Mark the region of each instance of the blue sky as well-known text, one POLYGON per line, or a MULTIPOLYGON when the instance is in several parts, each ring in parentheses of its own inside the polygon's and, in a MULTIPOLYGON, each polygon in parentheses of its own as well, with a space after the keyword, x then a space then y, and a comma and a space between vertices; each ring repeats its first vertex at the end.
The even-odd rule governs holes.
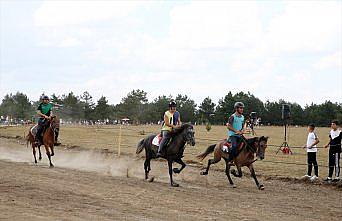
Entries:
POLYGON ((88 90, 95 100, 104 94, 111 103, 117 103, 130 91, 138 88, 147 91, 150 100, 162 94, 167 95, 186 94, 199 103, 208 95, 216 102, 228 92, 249 91, 264 101, 283 99, 303 105, 313 103, 321 103, 327 100, 342 102, 342 1, 175 1, 158 2, 110 1, 15 1, 0 0, 1 11, 0 18, 0 99, 6 94, 18 91, 26 93, 31 100, 36 100, 42 92, 62 94, 72 91, 77 94, 88 90))

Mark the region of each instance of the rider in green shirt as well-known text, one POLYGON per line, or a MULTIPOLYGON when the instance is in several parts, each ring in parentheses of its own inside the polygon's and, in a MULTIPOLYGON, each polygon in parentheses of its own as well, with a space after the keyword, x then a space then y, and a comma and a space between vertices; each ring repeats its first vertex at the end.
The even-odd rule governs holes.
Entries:
POLYGON ((50 102, 50 101, 49 97, 45 95, 42 99, 42 103, 40 103, 37 109, 37 113, 39 117, 38 124, 37 132, 36 137, 36 141, 40 143, 41 144, 43 144, 43 138, 42 133, 49 119, 50 121, 52 114, 52 109, 53 105, 50 102))

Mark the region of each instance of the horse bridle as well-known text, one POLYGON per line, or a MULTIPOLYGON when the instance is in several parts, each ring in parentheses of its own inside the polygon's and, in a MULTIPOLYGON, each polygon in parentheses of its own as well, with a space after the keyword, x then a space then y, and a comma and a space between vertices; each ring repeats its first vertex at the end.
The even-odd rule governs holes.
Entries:
POLYGON ((56 133, 55 130, 56 130, 56 126, 54 125, 53 124, 53 119, 57 118, 55 117, 57 116, 52 116, 49 123, 49 128, 50 126, 54 134, 56 133))
MULTIPOLYGON (((247 149, 249 149, 253 154, 256 153, 257 153, 260 143, 258 140, 258 146, 256 148, 250 145, 247 140, 244 136, 241 136, 242 139, 246 145, 247 149)), ((255 144, 255 141, 254 142, 255 144)))
POLYGON ((190 141, 188 138, 188 135, 187 135, 189 131, 192 132, 193 130, 193 128, 189 129, 190 130, 186 129, 184 132, 186 133, 183 134, 183 138, 186 142, 188 145, 190 141))

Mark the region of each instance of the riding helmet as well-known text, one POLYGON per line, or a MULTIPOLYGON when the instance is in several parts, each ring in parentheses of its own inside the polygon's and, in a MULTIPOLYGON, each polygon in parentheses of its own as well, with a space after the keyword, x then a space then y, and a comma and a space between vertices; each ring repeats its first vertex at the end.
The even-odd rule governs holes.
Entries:
POLYGON ((234 107, 235 109, 240 107, 244 108, 244 104, 241 102, 236 102, 234 105, 234 107))
POLYGON ((170 109, 172 107, 177 107, 177 103, 175 101, 171 101, 169 104, 170 109))

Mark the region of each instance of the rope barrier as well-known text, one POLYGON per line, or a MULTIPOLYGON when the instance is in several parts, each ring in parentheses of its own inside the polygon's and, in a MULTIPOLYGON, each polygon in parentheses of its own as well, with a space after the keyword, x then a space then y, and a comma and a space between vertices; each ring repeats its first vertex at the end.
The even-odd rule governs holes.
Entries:
MULTIPOLYGON (((146 131, 142 128, 138 130, 133 128, 123 127, 121 128, 122 132, 126 130, 131 131, 137 132, 139 133, 143 132, 145 133, 140 135, 127 134, 121 133, 121 137, 129 138, 133 137, 138 138, 143 138, 147 135, 144 134, 155 134, 157 133, 150 131, 146 131)), ((307 166, 307 164, 305 163, 291 162, 277 161, 267 160, 263 160, 263 162, 274 164, 296 165, 297 166, 307 166)), ((120 128, 118 127, 104 127, 93 125, 85 125, 85 128, 90 129, 95 129, 96 131, 97 132, 101 130, 120 130, 120 128)), ((196 140, 203 141, 207 141, 218 142, 219 140, 220 139, 202 138, 196 138, 196 140)), ((96 142, 97 145, 107 145, 105 146, 111 145, 115 146, 117 145, 115 142, 111 143, 100 143, 96 142)), ((289 146, 290 148, 297 149, 306 149, 302 147, 304 146, 289 146)), ((121 143, 120 145, 124 147, 128 147, 130 148, 133 146, 131 145, 121 143)), ((272 144, 268 144, 269 147, 281 147, 281 145, 272 144)), ((302 153, 296 153, 293 155, 306 156, 306 154, 302 153)), ((319 164, 319 167, 327 168, 330 166, 324 166, 326 165, 319 164)), ((88 141, 84 140, 83 143, 93 143, 92 141, 88 141)), ((315 148, 319 148, 322 149, 326 147, 322 146, 318 146, 315 148)), ((339 146, 337 145, 330 145, 330 147, 335 146, 339 146)), ((269 155, 272 156, 282 156, 280 155, 269 155)), ((73 125, 68 128, 73 128, 73 125)))
MULTIPOLYGON (((307 164, 303 163, 289 162, 275 161, 267 160, 263 160, 263 162, 278 164, 282 164, 293 165, 303 166, 307 166, 307 164)), ((329 166, 321 165, 323 164, 318 164, 319 167, 329 168, 329 166)))

